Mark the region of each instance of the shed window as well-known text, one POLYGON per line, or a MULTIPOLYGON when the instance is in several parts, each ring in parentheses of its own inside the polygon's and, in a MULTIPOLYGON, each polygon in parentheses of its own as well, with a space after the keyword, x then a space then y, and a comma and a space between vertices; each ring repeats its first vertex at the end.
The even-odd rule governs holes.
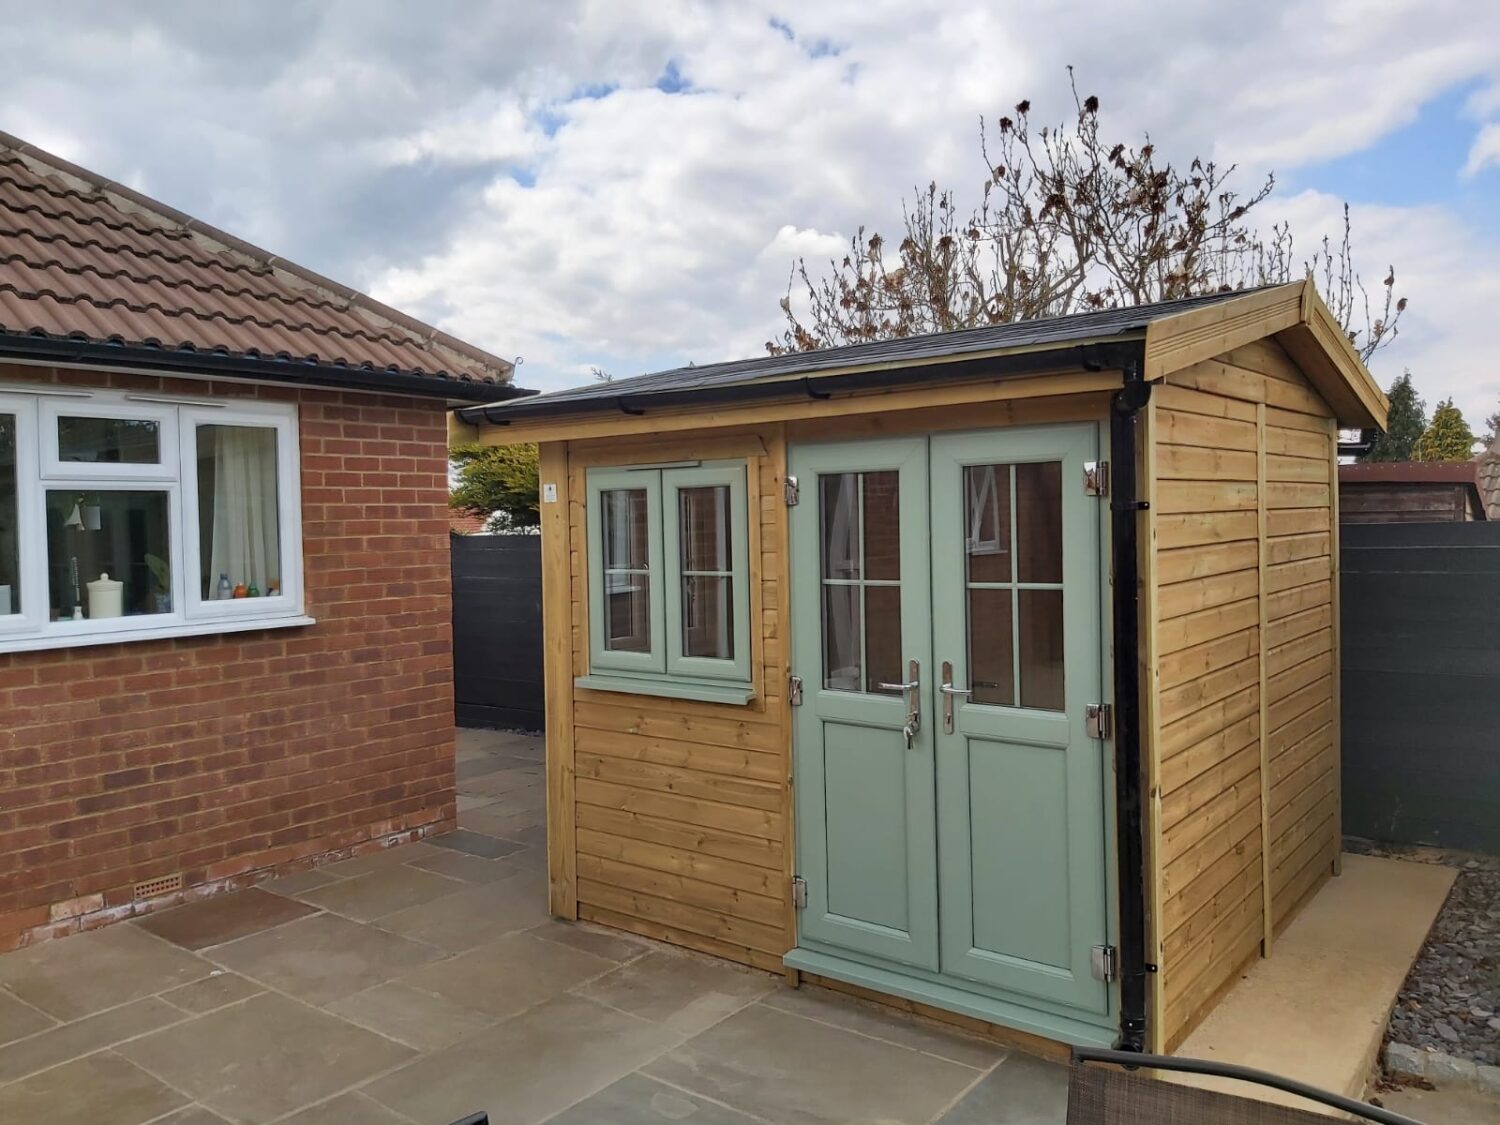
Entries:
POLYGON ((681 466, 589 470, 587 482, 590 648, 590 669, 581 686, 603 689, 741 703, 752 697, 748 612, 748 523, 745 462, 714 462, 681 466))
POLYGON ((20 388, 0 394, 0 651, 18 651, 302 623, 295 406, 187 399, 80 388, 20 388))

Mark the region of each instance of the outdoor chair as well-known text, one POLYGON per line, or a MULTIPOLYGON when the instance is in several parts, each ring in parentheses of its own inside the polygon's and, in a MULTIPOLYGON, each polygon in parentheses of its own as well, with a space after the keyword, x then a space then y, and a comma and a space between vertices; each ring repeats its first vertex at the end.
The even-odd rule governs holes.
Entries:
POLYGON ((1331 1118, 1311 1110, 1254 1100, 1218 1091, 1150 1078, 1142 1070, 1169 1071, 1220 1076, 1285 1091, 1347 1113, 1357 1119, 1388 1125, 1421 1125, 1408 1117, 1263 1071, 1203 1060, 1087 1048, 1072 1049, 1066 1125, 1329 1125, 1331 1118))

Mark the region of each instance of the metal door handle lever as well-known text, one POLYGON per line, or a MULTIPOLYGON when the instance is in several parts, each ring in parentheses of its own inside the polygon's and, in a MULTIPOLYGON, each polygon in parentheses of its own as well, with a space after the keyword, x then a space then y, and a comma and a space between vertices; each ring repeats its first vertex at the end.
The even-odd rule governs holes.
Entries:
POLYGON ((901 691, 907 710, 907 718, 901 730, 906 749, 913 749, 916 734, 920 729, 920 663, 914 659, 908 663, 908 680, 900 683, 878 683, 877 687, 882 690, 901 691))
POLYGON ((952 682, 953 669, 952 662, 944 661, 941 668, 942 678, 938 691, 943 695, 943 724, 945 733, 951 734, 955 731, 954 697, 970 697, 974 690, 955 687, 952 682))

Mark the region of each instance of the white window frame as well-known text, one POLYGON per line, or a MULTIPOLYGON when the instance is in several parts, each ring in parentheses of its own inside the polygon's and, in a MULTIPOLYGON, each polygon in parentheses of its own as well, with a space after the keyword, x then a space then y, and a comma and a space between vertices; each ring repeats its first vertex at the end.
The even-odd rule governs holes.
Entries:
POLYGON ((171 406, 129 400, 124 396, 96 392, 87 400, 48 398, 41 401, 41 475, 48 480, 85 481, 110 481, 133 480, 143 482, 177 481, 178 472, 176 451, 178 443, 176 410, 171 406), (159 460, 155 463, 114 463, 68 462, 61 459, 59 425, 61 417, 83 417, 132 421, 150 421, 158 424, 159 460))
POLYGON ((301 532, 296 418, 287 411, 250 408, 237 405, 221 407, 185 406, 181 407, 180 478, 182 482, 184 520, 191 519, 195 533, 184 538, 184 573, 192 579, 186 583, 185 612, 193 620, 234 620, 286 613, 300 613, 302 605, 300 566, 301 532), (277 461, 277 491, 281 592, 279 596, 225 600, 203 599, 198 581, 205 547, 197 534, 199 501, 197 463, 198 426, 207 424, 271 429, 276 433, 277 461))
MULTIPOLYGON (((29 651, 312 624, 304 609, 297 407, 292 404, 177 398, 165 395, 145 397, 119 391, 0 386, 0 413, 16 416, 20 612, 0 615, 0 653, 29 651), (45 496, 50 491, 107 492, 118 491, 161 492, 167 497, 171 611, 83 621, 51 619, 45 496), (277 494, 282 590, 278 596, 222 601, 202 598, 199 586, 203 545, 199 541, 197 462, 197 426, 204 424, 266 427, 277 434, 277 494), (153 420, 159 424, 162 463, 151 465, 59 461, 56 419, 64 415, 153 420)), ((81 585, 98 576, 79 576, 81 585)))

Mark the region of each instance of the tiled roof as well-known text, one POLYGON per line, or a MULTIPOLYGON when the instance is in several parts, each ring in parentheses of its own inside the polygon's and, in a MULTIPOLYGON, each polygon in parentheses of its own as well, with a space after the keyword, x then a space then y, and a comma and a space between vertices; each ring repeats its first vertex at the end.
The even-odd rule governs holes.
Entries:
POLYGON ((484 533, 491 514, 479 511, 449 508, 449 526, 452 533, 462 535, 474 535, 484 533))
POLYGON ((381 376, 428 379, 463 398, 493 397, 509 379, 514 365, 144 196, 0 133, 0 346, 40 337, 295 365, 314 383, 319 371, 361 372, 377 384, 381 376))
POLYGON ((1500 520, 1500 436, 1497 436, 1490 446, 1480 457, 1478 473, 1478 486, 1488 519, 1493 520, 1500 520))

